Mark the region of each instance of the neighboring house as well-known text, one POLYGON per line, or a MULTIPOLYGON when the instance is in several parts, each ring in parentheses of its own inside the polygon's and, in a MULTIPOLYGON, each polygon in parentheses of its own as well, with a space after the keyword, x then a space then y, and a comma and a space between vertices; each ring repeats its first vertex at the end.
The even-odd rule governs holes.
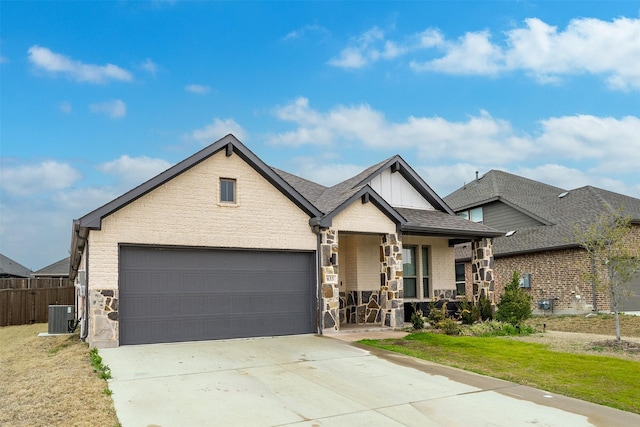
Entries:
POLYGON ((33 272, 30 269, 9 258, 2 254, 0 254, 0 278, 29 278, 33 272))
POLYGON ((40 282, 48 282, 50 286, 66 286, 68 283, 70 267, 70 258, 67 257, 43 268, 32 273, 32 277, 36 278, 40 282))
MULTIPOLYGON (((455 295, 454 244, 473 241, 479 253, 491 258, 482 246, 499 233, 486 226, 460 219, 403 159, 396 155, 333 187, 326 187, 270 167, 230 134, 127 193, 73 222, 70 275, 78 290, 81 336, 97 347, 132 344, 294 334, 334 332, 347 325, 370 324, 392 327, 403 326, 405 303, 455 295)), ((479 285, 489 287, 488 280, 479 285)), ((489 259, 476 259, 479 264, 489 259)))
MULTIPOLYGON (((632 221, 633 239, 629 247, 640 257, 640 200, 590 186, 581 187, 570 191, 500 171, 492 170, 445 197, 445 201, 457 214, 474 222, 483 224, 506 234, 493 240, 495 285, 498 295, 510 280, 514 271, 527 278, 522 284, 533 297, 535 309, 542 312, 571 313, 591 311, 597 303, 597 310, 609 310, 609 295, 605 292, 594 293, 591 283, 584 280, 584 273, 591 270, 588 254, 576 243, 575 228, 577 224, 586 227, 595 222, 601 214, 614 212, 621 207, 623 215, 631 215, 632 221)), ((463 244, 456 247, 456 279, 459 287, 475 294, 470 278, 472 274, 470 247, 463 244)), ((640 310, 640 276, 630 285, 634 295, 623 302, 622 310, 640 310)))

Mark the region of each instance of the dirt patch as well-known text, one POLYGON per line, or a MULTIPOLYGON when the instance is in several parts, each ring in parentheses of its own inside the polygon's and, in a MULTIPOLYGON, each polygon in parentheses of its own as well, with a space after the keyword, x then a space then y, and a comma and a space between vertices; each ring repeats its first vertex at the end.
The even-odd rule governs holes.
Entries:
POLYGON ((38 337, 38 333, 47 331, 47 324, 0 327, 0 379, 0 425, 23 426, 54 426, 87 425, 114 426, 119 425, 108 390, 106 381, 99 379, 91 367, 88 346, 80 340, 77 334, 48 337, 38 337))
POLYGON ((619 315, 621 334, 621 341, 615 340, 615 325, 614 314, 590 314, 582 315, 537 316, 527 320, 528 324, 543 332, 526 337, 518 337, 512 338, 523 341, 536 342, 548 345, 551 350, 564 352, 599 355, 640 361, 640 316, 626 315, 619 315))

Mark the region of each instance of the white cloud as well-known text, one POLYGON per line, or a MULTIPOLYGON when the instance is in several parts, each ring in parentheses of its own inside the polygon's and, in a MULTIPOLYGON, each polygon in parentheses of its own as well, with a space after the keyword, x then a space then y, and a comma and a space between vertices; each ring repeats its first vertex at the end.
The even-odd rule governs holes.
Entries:
POLYGON ((140 64, 140 67, 154 76, 155 76, 158 70, 158 66, 155 62, 148 58, 140 64))
POLYGON ((320 157, 296 157, 290 160, 290 163, 296 166, 292 169, 287 169, 287 171, 322 185, 331 186, 343 181, 356 175, 361 172, 370 165, 358 165, 349 163, 347 164, 336 162, 330 162, 320 157))
POLYGON ((244 141, 246 137, 246 133, 240 125, 232 119, 225 119, 223 120, 215 118, 212 123, 184 135, 185 139, 195 140, 204 145, 210 144, 220 139, 230 133, 240 140, 244 141))
POLYGON ((132 187, 146 181, 167 169, 171 166, 167 160, 150 158, 145 156, 133 158, 127 155, 122 155, 119 159, 103 163, 97 167, 101 172, 116 176, 121 187, 132 187))
POLYGON ((72 107, 71 103, 67 101, 63 101, 58 106, 60 111, 66 114, 70 114, 72 111, 72 107))
MULTIPOLYGON (((275 110, 276 117, 293 125, 292 129, 266 136, 267 142, 273 145, 290 147, 313 146, 325 152, 352 148, 372 151, 409 153, 411 163, 419 166, 422 161, 435 166, 424 170, 429 181, 451 191, 473 178, 475 170, 485 173, 488 167, 505 170, 524 165, 531 168, 547 165, 538 171, 551 178, 554 171, 559 181, 565 173, 564 186, 568 188, 577 186, 577 178, 596 186, 598 182, 605 182, 603 177, 629 176, 637 181, 637 172, 640 161, 640 118, 633 116, 619 118, 584 115, 554 117, 539 121, 535 134, 527 134, 516 129, 506 120, 494 117, 485 111, 461 121, 452 121, 439 117, 410 117, 401 121, 390 121, 380 112, 365 104, 352 106, 336 106, 327 111, 312 109, 307 98, 299 98, 275 110), (478 158, 490 161, 492 165, 478 164, 478 158), (553 165, 571 165, 572 170, 565 170, 553 165), (458 177, 453 187, 450 183, 451 177, 458 177), (581 175, 572 171, 581 169, 581 175)), ((307 178, 322 177, 323 165, 308 168, 300 167, 307 178)), ((627 194, 638 194, 639 189, 631 188, 627 194)), ((339 162, 326 162, 339 169, 339 162)), ((351 172, 353 165, 349 164, 344 167, 351 172)))
POLYGON ((503 55, 501 49, 491 43, 491 36, 488 31, 467 33, 456 43, 440 44, 446 46, 446 53, 443 57, 422 63, 413 60, 409 66, 416 71, 436 71, 453 74, 475 74, 494 75, 502 70, 503 55))
POLYGON ((185 86, 185 90, 192 93, 199 94, 205 94, 210 92, 210 87, 205 85, 195 84, 192 84, 185 86))
POLYGON ((598 160, 598 165, 593 170, 600 173, 625 172, 637 172, 640 164, 640 117, 629 116, 618 119, 611 117, 598 117, 590 115, 576 115, 545 119, 541 123, 542 133, 533 141, 539 146, 541 150, 549 155, 578 160, 598 160))
POLYGON ((290 40, 299 39, 310 33, 320 33, 324 35, 328 35, 329 31, 325 28, 316 24, 311 25, 306 25, 298 29, 288 32, 283 38, 284 41, 290 40))
POLYGON ((0 170, 0 185, 3 190, 10 194, 21 196, 26 196, 40 193, 68 188, 81 178, 80 172, 68 164, 50 160, 33 165, 3 166, 0 170))
POLYGON ((111 64, 102 65, 86 64, 80 61, 74 60, 64 55, 53 52, 47 48, 34 45, 28 49, 29 61, 39 69, 43 70, 52 74, 61 74, 79 82, 100 83, 105 83, 112 80, 131 82, 133 78, 130 72, 118 66, 111 64))
POLYGON ((420 155, 438 158, 445 156, 453 156, 459 159, 474 159, 479 151, 492 152, 496 161, 506 162, 535 149, 532 142, 517 136, 509 123, 503 120, 495 119, 485 112, 461 122, 451 122, 439 117, 409 117, 403 122, 389 122, 382 113, 365 104, 356 106, 338 106, 325 113, 310 108, 307 98, 299 98, 289 104, 278 108, 275 113, 280 120, 292 122, 297 125, 297 129, 269 136, 268 142, 275 145, 297 146, 306 145, 335 145, 344 141, 361 143, 369 148, 384 149, 389 147, 393 140, 393 147, 404 149, 416 149, 420 155), (475 149, 469 149, 471 141, 475 149))
POLYGON ((121 100, 118 99, 114 100, 110 100, 105 102, 99 103, 90 104, 89 108, 91 112, 96 113, 102 114, 106 114, 113 119, 117 119, 122 118, 126 116, 126 104, 121 100))
POLYGON ((525 19, 523 26, 505 32, 501 43, 493 42, 491 33, 487 30, 466 33, 455 41, 445 39, 440 30, 429 28, 422 32, 411 35, 400 41, 387 40, 383 31, 375 27, 350 41, 337 57, 332 58, 328 63, 333 66, 345 68, 360 68, 380 60, 390 60, 411 54, 410 67, 417 72, 439 72, 453 74, 487 75, 492 76, 507 72, 522 71, 531 76, 540 83, 556 83, 566 76, 590 74, 602 77, 610 88, 616 90, 640 90, 640 19, 622 18, 606 21, 593 18, 579 18, 571 20, 565 29, 559 29, 536 18, 525 19), (437 56, 424 59, 419 56, 437 56))

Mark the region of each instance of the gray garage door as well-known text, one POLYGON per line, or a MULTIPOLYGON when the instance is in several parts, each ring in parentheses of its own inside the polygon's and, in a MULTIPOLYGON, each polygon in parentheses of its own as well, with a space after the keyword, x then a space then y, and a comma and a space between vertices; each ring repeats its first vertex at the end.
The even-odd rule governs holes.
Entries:
POLYGON ((640 272, 634 276, 634 278, 628 286, 628 290, 630 291, 631 295, 621 301, 619 309, 621 311, 640 311, 640 272))
POLYGON ((316 331, 315 258, 312 252, 177 249, 122 246, 120 250, 119 293, 120 344, 140 344, 312 333, 316 331))

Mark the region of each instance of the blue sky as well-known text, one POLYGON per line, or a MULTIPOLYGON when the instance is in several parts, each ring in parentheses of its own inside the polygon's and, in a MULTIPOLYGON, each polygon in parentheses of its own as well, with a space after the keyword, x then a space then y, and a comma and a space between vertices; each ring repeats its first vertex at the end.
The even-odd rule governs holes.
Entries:
POLYGON ((1 2, 0 7, 0 252, 30 268, 39 269, 68 255, 73 221, 231 132, 268 164, 326 185, 335 184, 396 153, 404 157, 442 197, 481 174, 497 168, 571 190, 587 184, 640 198, 640 5, 638 1, 497 2, 474 1, 230 2, 132 1, 102 2, 1 2))

